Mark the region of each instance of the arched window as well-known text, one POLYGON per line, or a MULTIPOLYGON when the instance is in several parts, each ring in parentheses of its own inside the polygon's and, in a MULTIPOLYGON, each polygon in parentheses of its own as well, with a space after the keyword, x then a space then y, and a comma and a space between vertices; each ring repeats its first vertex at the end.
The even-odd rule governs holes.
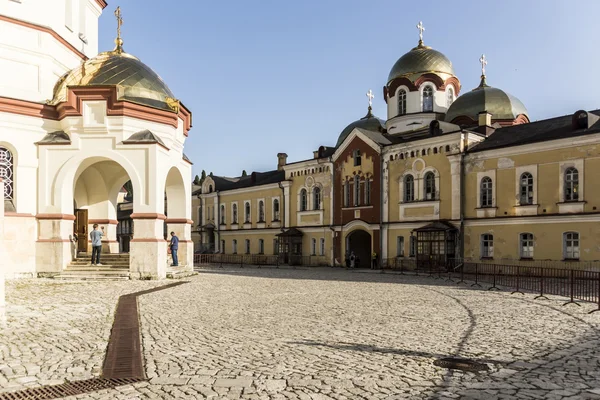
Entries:
POLYGON ((279 200, 277 199, 276 198, 273 202, 273 221, 279 221, 280 216, 279 205, 279 200))
POLYGON ((563 234, 563 255, 564 259, 571 259, 569 260, 579 259, 580 255, 579 246, 579 233, 575 232, 567 232, 563 234))
POLYGON ((307 209, 307 193, 306 189, 302 189, 300 193, 300 211, 306 211, 307 209))
POLYGON ((238 222, 238 215, 237 204, 234 203, 232 207, 232 224, 237 224, 238 222))
POLYGON ((264 222, 265 220, 265 216, 264 203, 261 199, 261 201, 259 201, 259 222, 264 222))
POLYGON ((13 180, 13 157, 11 152, 7 149, 3 147, 0 147, 0 177, 3 181, 4 187, 4 200, 13 200, 14 181, 13 180))
POLYGON ((407 175, 404 179, 404 202, 410 202, 414 201, 414 177, 411 175, 407 175))
POLYGON ((225 213, 225 205, 221 205, 220 208, 220 215, 221 223, 223 226, 226 222, 225 213))
POLYGON ((314 210, 318 210, 320 209, 321 201, 321 190, 319 187, 315 187, 313 190, 313 208, 314 210))
POLYGON ((433 90, 431 86, 426 86, 423 90, 423 112, 433 112, 433 90))
POLYGON ((491 178, 486 176, 481 180, 480 185, 480 207, 492 207, 493 203, 492 190, 492 182, 491 178))
POLYGON ((213 191, 213 186, 211 185, 209 185, 209 193, 212 193, 213 191))
POLYGON ((245 205, 245 223, 250 223, 251 219, 251 207, 249 202, 246 202, 245 205))
POLYGON ((360 179, 358 175, 355 175, 354 178, 354 206, 359 206, 360 204, 360 179))
POLYGON ((448 88, 447 93, 447 107, 449 108, 453 102, 454 98, 454 93, 452 88, 448 88))
POLYGON ((533 204, 533 178, 531 173, 526 172, 521 175, 520 180, 520 205, 528 205, 533 204))
POLYGON ((349 207, 350 201, 350 184, 348 180, 347 179, 344 183, 343 187, 344 191, 344 207, 349 207))
POLYGON ((425 200, 431 200, 435 199, 436 195, 435 178, 435 176, 433 172, 427 172, 425 176, 425 192, 424 196, 425 200))
POLYGON ((369 179, 365 179, 364 194, 364 204, 366 205, 370 205, 371 203, 371 182, 369 179))
POLYGON ((406 91, 402 89, 398 91, 398 115, 402 115, 406 114, 406 91))
POLYGON ((577 201, 579 198, 579 183, 578 170, 573 167, 569 167, 565 172, 564 193, 565 201, 577 201))

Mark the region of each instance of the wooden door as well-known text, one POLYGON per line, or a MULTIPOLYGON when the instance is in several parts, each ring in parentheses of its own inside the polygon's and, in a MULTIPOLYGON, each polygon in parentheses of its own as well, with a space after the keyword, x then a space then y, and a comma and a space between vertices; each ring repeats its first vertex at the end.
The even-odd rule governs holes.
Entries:
POLYGON ((76 233, 78 237, 78 252, 87 252, 88 246, 88 209, 80 209, 75 211, 76 220, 75 221, 75 227, 76 233))

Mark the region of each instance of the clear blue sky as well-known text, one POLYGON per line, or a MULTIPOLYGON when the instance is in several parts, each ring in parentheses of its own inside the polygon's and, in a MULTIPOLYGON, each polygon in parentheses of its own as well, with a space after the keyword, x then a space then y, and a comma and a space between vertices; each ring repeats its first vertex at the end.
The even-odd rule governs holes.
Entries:
POLYGON ((100 51, 112 50, 115 33, 114 9, 120 4, 124 18, 123 35, 126 51, 137 56, 163 78, 177 97, 193 112, 193 126, 186 144, 186 153, 194 163, 194 175, 203 169, 217 175, 238 176, 244 168, 249 172, 275 169, 277 152, 287 152, 288 162, 310 158, 319 145, 334 145, 340 132, 349 123, 364 116, 367 108, 366 92, 371 88, 376 95, 373 106, 376 116, 387 119, 382 89, 394 62, 418 43, 417 22, 423 20, 425 43, 449 57, 462 84, 462 94, 478 85, 480 72, 479 57, 484 52, 489 60, 487 68, 488 83, 518 97, 527 107, 532 121, 570 113, 577 110, 600 108, 600 84, 596 78, 600 68, 600 32, 597 21, 600 14, 600 1, 516 0, 493 1, 431 1, 419 8, 418 3, 393 0, 319 0, 287 1, 283 0, 231 1, 180 0, 174 1, 110 0, 100 21, 100 51))

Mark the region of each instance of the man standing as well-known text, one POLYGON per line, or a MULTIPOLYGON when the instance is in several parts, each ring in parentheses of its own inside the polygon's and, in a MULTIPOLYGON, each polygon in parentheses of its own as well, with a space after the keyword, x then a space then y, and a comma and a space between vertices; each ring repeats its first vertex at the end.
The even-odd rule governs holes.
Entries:
POLYGON ((101 238, 102 240, 104 227, 101 228, 102 232, 98 230, 98 224, 93 224, 93 230, 90 234, 90 238, 92 243, 92 255, 91 264, 101 266, 100 261, 100 256, 102 245, 101 238))
POLYGON ((174 232, 171 232, 171 239, 170 244, 169 244, 172 256, 173 262, 174 263, 170 266, 178 266, 178 259, 177 254, 179 239, 175 234, 174 232))
POLYGON ((377 254, 378 253, 374 252, 372 254, 372 264, 371 269, 376 269, 378 265, 377 258, 377 254))
POLYGON ((350 268, 355 268, 355 262, 356 258, 354 253, 352 250, 350 257, 350 268))

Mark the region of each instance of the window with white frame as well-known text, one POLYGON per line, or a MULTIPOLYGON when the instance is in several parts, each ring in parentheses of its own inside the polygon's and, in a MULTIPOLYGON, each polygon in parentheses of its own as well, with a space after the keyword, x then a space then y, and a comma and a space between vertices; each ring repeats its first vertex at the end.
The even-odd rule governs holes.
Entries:
POLYGON ((482 235, 481 236, 481 258, 493 258, 493 250, 494 246, 493 243, 493 235, 491 234, 484 234, 482 235))
POLYGON ((414 193, 414 177, 411 175, 406 175, 404 179, 404 192, 403 196, 404 202, 411 202, 415 200, 414 193))
POLYGON ((264 241, 263 239, 259 239, 259 243, 258 241, 259 247, 259 254, 264 254, 264 241))
POLYGON ((529 233, 520 233, 520 258, 533 258, 534 251, 534 247, 533 234, 529 233))
POLYGON ((399 257, 404 257, 404 237, 402 236, 398 236, 397 239, 397 249, 396 256, 399 257))
POLYGON ((407 97, 406 92, 404 89, 400 89, 398 93, 398 115, 402 115, 406 114, 407 110, 406 105, 406 99, 407 97))
POLYGON ((564 201, 579 201, 579 176, 578 171, 575 167, 570 167, 565 171, 564 184, 564 201))
POLYGON ((250 223, 251 221, 251 207, 250 202, 246 202, 245 205, 245 223, 250 223))
POLYGON ((353 156, 354 162, 354 166, 360 166, 361 164, 361 154, 360 150, 356 149, 355 151, 354 149, 353 156))
POLYGON ((273 221, 279 221, 280 219, 280 215, 279 200, 277 199, 276 198, 273 202, 273 221))
POLYGON ((447 93, 447 107, 449 108, 453 102, 454 98, 454 93, 452 88, 448 88, 447 93))
POLYGON ((232 241, 232 250, 233 254, 237 254, 237 241, 238 240, 234 239, 232 241))
POLYGON ((265 220, 265 212, 264 201, 260 200, 259 203, 259 221, 257 222, 264 222, 265 220))
POLYGON ((300 193, 300 211, 306 211, 307 209, 307 193, 306 189, 302 189, 300 193))
POLYGON ((245 252, 246 254, 250 254, 250 241, 251 240, 247 239, 245 241, 245 252))
POLYGON ((426 86, 423 90, 423 112, 433 112, 433 88, 430 86, 426 86))
POLYGON ((364 188, 364 204, 366 205, 370 205, 371 203, 371 180, 367 178, 365 179, 364 188))
POLYGON ((492 207, 493 203, 492 190, 492 182, 491 178, 486 176, 487 177, 483 177, 480 183, 480 207, 492 207))
POLYGON ((224 254, 225 252, 225 240, 221 240, 221 244, 220 253, 224 254))
POLYGON ((237 205, 235 202, 232 206, 232 224, 237 224, 238 222, 238 214, 237 205))
POLYGON ((320 255, 323 256, 325 255, 325 238, 320 238, 320 255))
POLYGON ((579 260, 580 256, 579 233, 575 232, 567 232, 563 234, 563 255, 564 259, 575 260, 579 260))
POLYGON ((533 204, 533 178, 532 173, 526 172, 521 175, 520 180, 520 205, 529 205, 533 204))
POLYGON ((316 255, 316 240, 317 239, 313 238, 311 240, 311 255, 316 255))
POLYGON ((313 190, 313 209, 316 210, 320 210, 321 208, 321 190, 319 187, 315 187, 313 190))
POLYGON ((433 172, 427 172, 425 175, 425 191, 424 196, 425 200, 434 200, 436 195, 435 178, 435 176, 433 172))
POLYGON ((220 208, 220 214, 221 223, 222 225, 226 224, 225 206, 226 205, 221 205, 220 208))
POLYGON ((279 253, 279 243, 277 238, 273 239, 273 255, 278 255, 279 253))
POLYGON ((410 237, 409 244, 409 257, 415 257, 416 255, 416 237, 415 237, 411 235, 410 237))
POLYGON ((357 175, 355 175, 354 178, 354 206, 359 206, 360 204, 360 177, 357 175))

